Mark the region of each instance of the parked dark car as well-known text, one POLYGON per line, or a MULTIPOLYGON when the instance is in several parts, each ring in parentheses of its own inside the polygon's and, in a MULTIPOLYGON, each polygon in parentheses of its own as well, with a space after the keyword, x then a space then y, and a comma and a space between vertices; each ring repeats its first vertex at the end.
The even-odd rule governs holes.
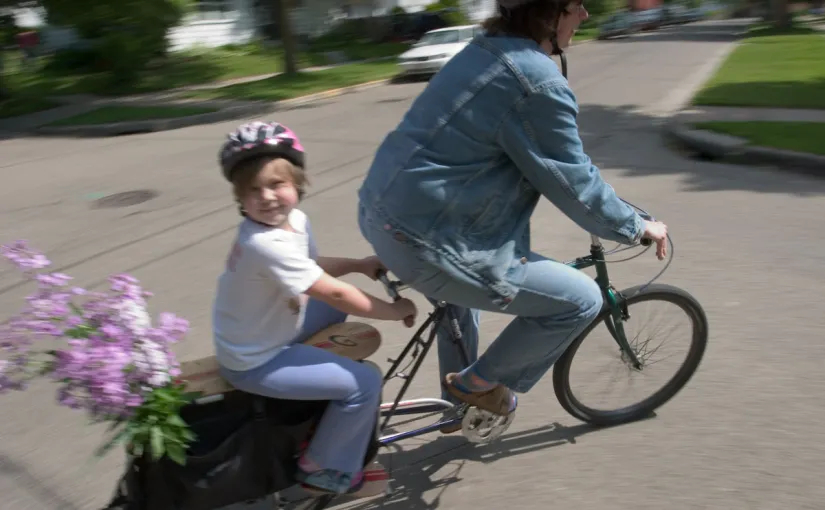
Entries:
POLYGON ((656 8, 648 9, 640 11, 636 11, 634 14, 639 28, 643 31, 655 30, 663 26, 665 21, 665 11, 661 6, 656 8))
POLYGON ((639 30, 633 13, 624 11, 618 12, 612 15, 598 26, 598 39, 603 40, 615 37, 627 36, 637 32, 639 30))
POLYGON ((393 16, 391 29, 388 38, 395 41, 417 41, 426 33, 437 29, 449 27, 449 24, 439 12, 420 12, 393 16))

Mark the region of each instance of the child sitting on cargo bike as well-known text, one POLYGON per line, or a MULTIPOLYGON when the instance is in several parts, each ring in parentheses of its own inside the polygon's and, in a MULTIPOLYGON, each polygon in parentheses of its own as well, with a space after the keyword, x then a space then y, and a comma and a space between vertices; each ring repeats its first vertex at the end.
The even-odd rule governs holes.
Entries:
MULTIPOLYGON (((411 300, 403 299, 391 303, 375 297, 338 278, 357 271, 375 279, 383 267, 376 257, 357 259, 319 256, 308 216, 297 207, 306 192, 305 150, 295 133, 280 123, 250 122, 229 135, 218 156, 224 177, 230 181, 243 218, 218 283, 213 312, 214 343, 221 376, 233 387, 248 393, 286 400, 330 400, 306 450, 299 457, 296 477, 306 489, 339 494, 355 494, 364 483, 363 458, 375 431, 383 377, 372 365, 358 362, 308 342, 316 333, 344 322, 348 315, 384 320, 404 321, 409 328, 414 324, 416 309, 411 300)), ((346 323, 351 327, 374 329, 364 324, 346 323)))

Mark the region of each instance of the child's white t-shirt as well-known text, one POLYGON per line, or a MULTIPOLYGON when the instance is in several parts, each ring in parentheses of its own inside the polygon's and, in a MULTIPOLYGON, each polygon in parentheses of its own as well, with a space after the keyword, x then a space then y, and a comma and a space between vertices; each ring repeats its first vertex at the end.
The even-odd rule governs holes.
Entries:
POLYGON ((240 224, 235 242, 226 262, 225 269, 219 279, 213 311, 214 340, 217 360, 223 366, 231 370, 241 371, 253 369, 267 362, 296 337, 303 323, 307 298, 302 294, 319 279, 323 271, 316 262, 317 250, 306 213, 294 208, 287 219, 295 232, 264 226, 247 219, 240 224))

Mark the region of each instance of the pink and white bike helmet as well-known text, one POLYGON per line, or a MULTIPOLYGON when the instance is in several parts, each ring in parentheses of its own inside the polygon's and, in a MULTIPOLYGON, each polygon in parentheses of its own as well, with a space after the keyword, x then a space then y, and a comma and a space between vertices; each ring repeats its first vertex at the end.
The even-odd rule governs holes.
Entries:
POLYGON ((238 163, 249 158, 264 155, 270 155, 283 157, 298 166, 305 168, 305 150, 297 136, 292 130, 282 124, 275 122, 268 122, 254 121, 242 125, 227 135, 227 139, 220 149, 219 160, 224 177, 231 182, 232 173, 238 163))

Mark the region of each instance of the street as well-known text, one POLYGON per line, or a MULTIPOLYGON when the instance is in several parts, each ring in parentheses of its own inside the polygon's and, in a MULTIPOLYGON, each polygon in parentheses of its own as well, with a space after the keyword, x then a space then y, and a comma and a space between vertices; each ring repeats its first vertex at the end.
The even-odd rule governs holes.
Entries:
MULTIPOLYGON (((565 413, 556 402, 549 374, 533 391, 521 397, 517 420, 496 444, 474 446, 458 435, 433 434, 401 443, 401 450, 385 450, 383 464, 392 465, 395 493, 390 499, 346 504, 350 508, 490 510, 560 508, 599 510, 724 509, 728 510, 821 509, 825 498, 825 441, 823 400, 825 345, 820 300, 825 281, 825 181, 780 171, 696 161, 665 148, 656 122, 691 95, 686 87, 733 45, 740 23, 728 21, 692 24, 613 41, 588 43, 569 49, 570 80, 580 104, 580 124, 584 146, 618 194, 667 223, 676 249, 674 263, 658 281, 687 289, 703 304, 710 324, 710 343, 703 362, 690 384, 650 421, 593 431, 565 413)), ((156 296, 150 301, 152 314, 171 310, 192 322, 190 336, 176 351, 183 360, 211 354, 210 315, 213 291, 239 217, 216 163, 218 146, 238 121, 156 133, 103 139, 23 138, 0 141, 0 243, 27 238, 82 287, 105 286, 108 275, 128 271, 156 296), (143 203, 96 207, 96 200, 119 193, 145 190, 143 203)), ((120 452, 94 460, 104 427, 89 427, 83 415, 56 405, 53 385, 41 383, 24 392, 0 396, 0 510, 94 510, 106 505, 123 467, 120 452)), ((394 126, 426 83, 420 82, 380 87, 271 115, 297 132, 308 151, 309 195, 302 208, 311 217, 321 252, 344 257, 369 255, 356 224, 356 191, 382 137, 394 126)), ((588 253, 589 237, 544 200, 533 219, 533 250, 564 261, 588 253)), ((646 282, 663 268, 651 252, 643 257, 610 267, 611 277, 618 289, 646 282)), ((0 319, 14 314, 29 291, 10 265, 0 266, 0 319)), ((385 342, 373 360, 385 369, 412 333, 397 324, 379 323, 385 342)), ((433 353, 412 386, 411 396, 437 396, 436 359, 433 353)), ((507 315, 482 314, 483 349, 507 323, 507 315)), ((380 296, 382 287, 364 277, 347 279, 380 296)), ((409 292, 423 316, 428 307, 422 297, 409 292)))

